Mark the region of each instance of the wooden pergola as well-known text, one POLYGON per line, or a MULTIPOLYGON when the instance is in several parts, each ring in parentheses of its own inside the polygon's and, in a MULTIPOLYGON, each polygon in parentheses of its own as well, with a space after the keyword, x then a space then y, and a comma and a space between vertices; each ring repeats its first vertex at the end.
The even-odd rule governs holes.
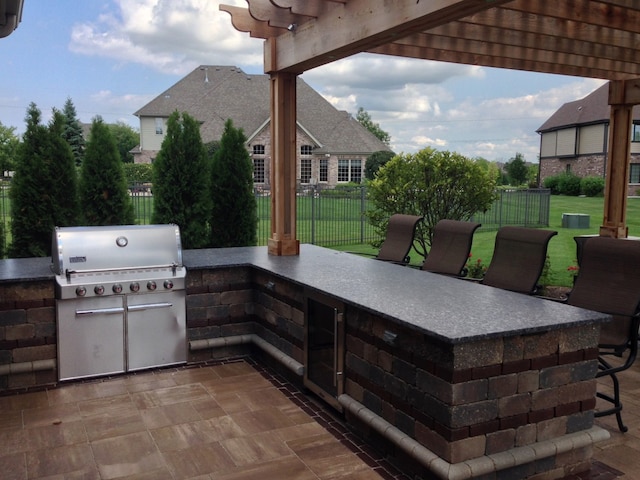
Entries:
POLYGON ((640 2, 636 0, 558 0, 552 1, 510 0, 247 0, 248 8, 221 5, 220 9, 229 13, 234 27, 264 41, 264 71, 271 77, 272 197, 271 232, 268 249, 273 255, 298 255, 300 246, 296 236, 296 77, 305 71, 362 52, 483 66, 610 80, 609 101, 611 112, 604 212, 600 236, 627 237, 626 210, 633 106, 640 103, 640 2))

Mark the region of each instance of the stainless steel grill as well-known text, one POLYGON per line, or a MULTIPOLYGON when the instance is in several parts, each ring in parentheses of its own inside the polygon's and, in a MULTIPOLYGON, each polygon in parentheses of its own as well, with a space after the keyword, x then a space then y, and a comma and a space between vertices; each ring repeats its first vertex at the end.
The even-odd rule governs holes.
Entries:
POLYGON ((55 274, 57 304, 59 379, 63 380, 110 374, 186 362, 186 309, 185 286, 186 270, 182 263, 182 254, 179 228, 175 225, 145 225, 141 226, 76 227, 57 227, 53 233, 52 268, 55 274))

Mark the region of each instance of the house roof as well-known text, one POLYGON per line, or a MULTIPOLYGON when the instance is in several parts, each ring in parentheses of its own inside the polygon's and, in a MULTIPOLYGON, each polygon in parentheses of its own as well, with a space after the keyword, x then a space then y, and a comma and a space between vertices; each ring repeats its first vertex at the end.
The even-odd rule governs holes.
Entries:
MULTIPOLYGON (((535 131, 540 133, 574 126, 601 123, 608 123, 610 119, 610 107, 608 102, 609 88, 609 84, 606 83, 600 87, 581 99, 564 104, 535 131)), ((633 113, 634 119, 640 119, 640 108, 634 106, 633 113)))
MULTIPOLYGON (((210 66, 204 65, 197 68, 133 114, 140 117, 167 117, 175 111, 187 112, 201 123, 201 133, 204 143, 220 139, 224 130, 224 124, 228 117, 232 119, 235 127, 242 128, 247 136, 255 135, 268 126, 270 115, 270 80, 268 75, 246 73, 234 66, 210 66)), ((318 143, 319 150, 334 153, 368 153, 390 149, 346 112, 338 110, 299 77, 297 83, 297 125, 318 143)))

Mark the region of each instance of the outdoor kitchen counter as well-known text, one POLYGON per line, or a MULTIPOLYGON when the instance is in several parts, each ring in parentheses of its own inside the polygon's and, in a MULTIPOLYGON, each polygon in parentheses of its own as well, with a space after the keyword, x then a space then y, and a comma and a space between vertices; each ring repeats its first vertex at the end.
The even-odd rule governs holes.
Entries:
POLYGON ((290 281, 313 289, 341 300, 346 303, 415 329, 448 343, 454 344, 506 336, 525 335, 601 322, 608 319, 606 315, 542 299, 502 290, 472 282, 378 261, 365 257, 306 244, 302 244, 299 256, 270 256, 265 247, 193 250, 185 251, 183 260, 187 269, 206 269, 239 266, 253 266, 290 281))
MULTIPOLYGON (((311 245, 303 244, 299 256, 269 256, 266 247, 246 247, 192 250, 183 250, 183 261, 188 270, 210 269, 236 267, 254 267, 300 285, 310 288, 386 318, 409 326, 448 343, 458 343, 503 336, 531 334, 608 320, 606 315, 534 297, 506 291, 472 282, 378 261, 365 257, 311 245)), ((51 258, 11 259, 0 260, 0 283, 28 282, 54 280, 54 274, 50 271, 51 258)))

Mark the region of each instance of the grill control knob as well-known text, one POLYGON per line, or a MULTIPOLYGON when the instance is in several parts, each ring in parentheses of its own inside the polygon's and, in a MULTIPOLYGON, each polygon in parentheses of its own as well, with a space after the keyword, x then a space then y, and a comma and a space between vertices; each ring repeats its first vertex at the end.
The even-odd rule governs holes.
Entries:
POLYGON ((121 284, 117 283, 112 286, 112 291, 117 294, 122 292, 123 288, 121 284))
POLYGON ((85 296, 86 294, 86 288, 83 286, 78 286, 75 291, 77 296, 85 296))
POLYGON ((147 284, 147 289, 150 290, 156 290, 157 286, 155 281, 149 281, 147 284))
POLYGON ((133 292, 138 292, 140 288, 140 286, 138 282, 132 282, 130 285, 130 290, 133 292))
POLYGON ((104 294, 105 289, 103 285, 96 285, 94 288, 94 290, 95 294, 100 295, 104 294))
POLYGON ((164 283, 164 288, 167 289, 172 289, 174 285, 172 281, 170 280, 165 280, 164 283))

